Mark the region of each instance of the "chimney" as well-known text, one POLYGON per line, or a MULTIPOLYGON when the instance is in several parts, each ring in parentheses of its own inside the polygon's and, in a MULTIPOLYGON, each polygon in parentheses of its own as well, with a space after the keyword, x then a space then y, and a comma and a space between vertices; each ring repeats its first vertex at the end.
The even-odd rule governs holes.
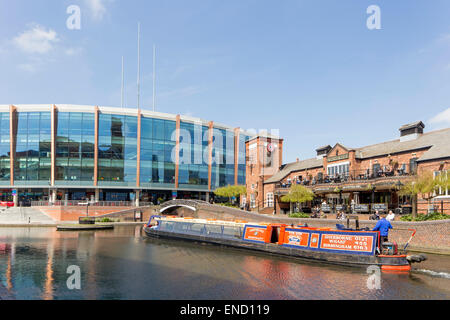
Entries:
POLYGON ((323 157, 327 155, 332 148, 330 145, 326 145, 328 146, 319 147, 321 148, 316 149, 317 154, 316 158, 319 159, 323 159, 323 157))
POLYGON ((418 121, 413 123, 402 126, 399 130, 400 132, 400 141, 402 142, 414 140, 420 137, 423 133, 423 131, 425 127, 424 123, 422 121, 418 121))

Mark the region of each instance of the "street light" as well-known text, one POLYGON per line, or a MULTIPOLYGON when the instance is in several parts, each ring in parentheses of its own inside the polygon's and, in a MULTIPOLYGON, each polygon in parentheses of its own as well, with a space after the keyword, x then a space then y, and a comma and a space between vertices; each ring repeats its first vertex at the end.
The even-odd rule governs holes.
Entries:
POLYGON ((395 185, 397 189, 398 202, 398 206, 400 209, 400 197, 399 192, 403 186, 403 184, 399 179, 398 181, 395 185))

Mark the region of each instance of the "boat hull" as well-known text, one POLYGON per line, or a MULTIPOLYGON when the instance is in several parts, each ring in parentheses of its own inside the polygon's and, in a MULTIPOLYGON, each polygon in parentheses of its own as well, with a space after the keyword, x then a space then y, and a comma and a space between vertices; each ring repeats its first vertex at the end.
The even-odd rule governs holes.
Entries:
POLYGON ((410 264, 406 258, 406 255, 396 256, 375 256, 344 254, 321 252, 281 246, 276 244, 249 242, 238 239, 225 239, 215 238, 197 235, 184 234, 180 234, 153 229, 147 227, 143 228, 147 236, 151 237, 162 238, 205 243, 243 249, 262 252, 277 255, 324 263, 340 265, 366 267, 375 265, 385 270, 410 271, 410 264))

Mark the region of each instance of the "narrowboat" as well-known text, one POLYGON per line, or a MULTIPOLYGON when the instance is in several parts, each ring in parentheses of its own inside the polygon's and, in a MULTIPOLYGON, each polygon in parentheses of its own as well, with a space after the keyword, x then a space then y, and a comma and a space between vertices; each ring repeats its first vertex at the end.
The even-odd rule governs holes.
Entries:
MULTIPOLYGON (((374 265, 378 266, 384 271, 394 271, 409 272, 412 264, 426 260, 425 255, 407 255, 406 247, 402 250, 394 243, 380 243, 380 235, 378 231, 374 232, 367 229, 359 229, 358 222, 356 229, 346 228, 342 225, 339 229, 323 228, 312 228, 305 225, 291 226, 284 224, 256 223, 248 223, 244 221, 221 221, 209 219, 200 219, 171 216, 152 216, 143 229, 148 237, 166 238, 212 244, 251 250, 326 263, 353 266, 369 266, 374 265)), ((415 230, 411 230, 413 234, 410 241, 415 234, 415 230)))

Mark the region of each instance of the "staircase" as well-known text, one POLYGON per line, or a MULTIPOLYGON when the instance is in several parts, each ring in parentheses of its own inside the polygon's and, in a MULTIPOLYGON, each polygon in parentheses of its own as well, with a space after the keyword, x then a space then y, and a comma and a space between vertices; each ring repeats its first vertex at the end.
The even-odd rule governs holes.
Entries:
POLYGON ((0 208, 0 225, 28 224, 55 224, 55 221, 43 213, 39 210, 31 208, 0 208))

